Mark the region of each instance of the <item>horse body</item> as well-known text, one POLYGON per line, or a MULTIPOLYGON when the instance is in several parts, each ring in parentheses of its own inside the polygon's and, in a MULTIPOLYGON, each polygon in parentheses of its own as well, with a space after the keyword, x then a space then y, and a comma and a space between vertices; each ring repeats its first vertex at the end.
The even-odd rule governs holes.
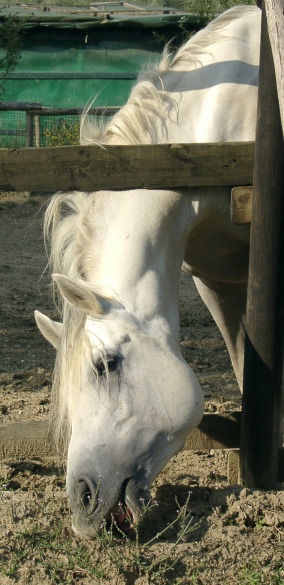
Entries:
MULTIPOLYGON (((150 484, 174 453, 180 449, 187 435, 199 422, 203 413, 203 396, 195 375, 183 360, 179 346, 178 287, 180 267, 194 276, 199 292, 212 313, 226 341, 239 382, 241 378, 243 351, 243 322, 245 311, 249 237, 249 228, 231 225, 230 216, 230 188, 184 188, 170 191, 144 190, 59 194, 51 201, 46 217, 46 229, 51 235, 51 261, 63 302, 63 324, 56 323, 37 312, 36 317, 40 330, 57 349, 54 385, 61 431, 65 424, 70 435, 67 469, 67 489, 73 513, 73 527, 78 534, 93 537, 100 529, 102 522, 112 514, 120 527, 124 528, 127 516, 138 518, 143 500, 147 501, 150 484)), ((83 143, 100 141, 104 144, 253 140, 255 132, 257 77, 260 29, 260 11, 256 8, 231 9, 190 40, 177 54, 170 65, 166 56, 156 72, 146 74, 133 90, 128 102, 99 135, 99 129, 83 124, 83 143)))
POLYGON ((175 98, 178 109, 178 125, 174 114, 168 117, 166 130, 167 142, 188 142, 190 136, 190 142, 212 142, 249 141, 254 139, 258 80, 260 28, 260 11, 253 7, 242 7, 230 10, 195 35, 177 54, 170 69, 161 77, 158 89, 175 98), (244 94, 248 100, 248 107, 244 107, 244 94))

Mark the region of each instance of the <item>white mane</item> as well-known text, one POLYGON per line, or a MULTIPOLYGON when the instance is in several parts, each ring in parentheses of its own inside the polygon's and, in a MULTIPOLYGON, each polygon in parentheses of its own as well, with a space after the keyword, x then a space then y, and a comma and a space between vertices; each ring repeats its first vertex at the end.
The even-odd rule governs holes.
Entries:
MULTIPOLYGON (((59 192, 51 199, 45 215, 44 232, 46 247, 49 254, 49 263, 52 272, 63 274, 78 282, 86 284, 89 257, 87 252, 90 248, 94 219, 94 193, 89 194, 81 192, 63 193, 59 192)), ((96 380, 98 373, 92 361, 90 346, 84 328, 86 317, 84 312, 65 301, 55 290, 55 295, 63 323, 62 340, 57 353, 54 371, 52 390, 52 401, 57 424, 55 429, 56 443, 65 449, 70 436, 71 429, 70 425, 76 404, 80 382, 80 368, 83 351, 89 362, 90 368, 96 380)), ((98 294, 102 291, 88 282, 88 287, 98 294)), ((102 351, 101 358, 107 368, 106 357, 102 351)), ((104 298, 108 297, 105 290, 104 298)), ((116 299, 111 300, 116 303, 116 299)))

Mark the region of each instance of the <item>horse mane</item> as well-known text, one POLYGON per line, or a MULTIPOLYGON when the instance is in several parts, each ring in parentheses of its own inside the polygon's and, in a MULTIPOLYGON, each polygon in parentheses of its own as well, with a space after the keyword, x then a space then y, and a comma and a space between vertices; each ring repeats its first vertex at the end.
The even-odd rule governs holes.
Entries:
MULTIPOLYGON (((60 192, 52 197, 45 213, 44 224, 44 236, 47 253, 49 257, 49 265, 52 272, 63 274, 77 282, 88 286, 95 294, 100 295, 118 305, 118 300, 107 291, 88 282, 87 276, 90 258, 86 250, 90 250, 94 223, 94 206, 96 193, 72 192, 68 193, 60 192)), ((71 431, 71 423, 76 406, 81 380, 81 360, 83 351, 94 381, 98 380, 98 372, 92 360, 91 347, 85 331, 86 314, 83 310, 77 308, 66 301, 54 284, 54 299, 62 319, 62 336, 55 362, 52 387, 52 403, 56 423, 54 429, 57 446, 64 452, 67 447, 71 431)), ((100 359, 104 362, 107 379, 108 377, 107 361, 105 352, 101 349, 100 359)), ((93 318, 101 318, 100 315, 93 318)))
MULTIPOLYGON (((155 68, 140 73, 137 84, 133 88, 126 104, 111 119, 106 125, 102 121, 96 122, 89 120, 88 111, 91 106, 87 108, 82 117, 80 129, 80 141, 82 145, 93 144, 107 145, 112 144, 123 144, 127 145, 167 143, 167 120, 178 113, 178 102, 164 91, 163 82, 163 76, 168 72, 176 70, 181 64, 186 65, 187 69, 201 67, 201 57, 215 40, 220 40, 220 32, 228 23, 238 19, 244 14, 244 6, 236 6, 217 17, 207 27, 196 34, 178 50, 176 54, 171 55, 168 44, 164 50, 162 58, 155 68)), ((246 14, 253 14, 260 9, 255 6, 245 6, 246 14)))

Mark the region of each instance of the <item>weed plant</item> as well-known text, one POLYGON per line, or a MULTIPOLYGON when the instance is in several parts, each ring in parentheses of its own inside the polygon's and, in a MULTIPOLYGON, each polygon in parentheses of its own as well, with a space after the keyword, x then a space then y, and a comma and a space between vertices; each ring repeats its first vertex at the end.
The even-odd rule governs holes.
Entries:
POLYGON ((46 147, 64 146, 71 145, 78 145, 80 142, 80 137, 79 122, 69 121, 64 118, 60 118, 60 119, 49 121, 49 126, 44 129, 42 133, 42 141, 46 147))
POLYGON ((275 571, 273 575, 269 577, 265 575, 252 565, 248 565, 242 570, 239 575, 239 585, 284 585, 284 574, 283 567, 275 567, 275 571))
POLYGON ((131 538, 123 532, 120 528, 116 526, 114 518, 109 525, 105 524, 101 533, 98 537, 97 541, 100 547, 121 575, 129 573, 137 577, 146 576, 149 583, 176 583, 173 574, 175 566, 181 561, 182 555, 179 551, 178 545, 187 542, 199 526, 200 522, 196 520, 189 510, 189 502, 190 494, 184 505, 180 506, 176 500, 177 514, 173 521, 149 538, 146 536, 145 529, 146 524, 145 520, 153 510, 155 503, 145 506, 142 511, 140 520, 133 527, 131 538), (170 554, 163 551, 163 547, 159 547, 159 552, 153 553, 152 546, 163 541, 174 527, 176 535, 175 539, 170 548, 170 554))
MULTIPOLYGON (((148 523, 141 520, 134 527, 130 537, 116 526, 114 518, 109 524, 104 524, 102 532, 94 541, 81 540, 75 537, 71 529, 58 519, 62 514, 54 509, 56 505, 53 498, 41 504, 38 511, 40 520, 32 519, 29 527, 16 533, 8 533, 5 542, 1 544, 0 579, 1 584, 1 573, 16 583, 21 579, 21 571, 29 567, 31 584, 36 576, 43 575, 54 585, 65 585, 77 582, 83 585, 86 578, 94 584, 107 582, 114 578, 120 578, 127 584, 130 575, 132 580, 138 577, 145 577, 148 583, 157 585, 178 584, 180 580, 176 571, 178 564, 182 565, 183 552, 179 545, 191 539, 199 526, 189 509, 189 495, 184 505, 177 507, 176 517, 158 532, 153 533, 149 538, 148 523)), ((152 506, 144 509, 142 514, 144 519, 152 512, 152 506)))

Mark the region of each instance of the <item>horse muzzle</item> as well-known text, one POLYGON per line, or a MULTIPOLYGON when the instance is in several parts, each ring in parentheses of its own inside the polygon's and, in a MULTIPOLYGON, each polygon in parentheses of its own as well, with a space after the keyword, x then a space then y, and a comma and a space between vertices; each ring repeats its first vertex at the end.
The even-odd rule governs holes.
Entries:
POLYGON ((127 479, 117 484, 114 490, 102 484, 102 479, 99 483, 86 476, 80 476, 72 481, 72 487, 68 494, 73 515, 72 525, 75 532, 78 536, 85 538, 96 538, 103 530, 111 525, 121 532, 127 534, 136 530, 137 526, 144 516, 149 507, 150 499, 149 488, 145 479, 135 477, 127 479))

